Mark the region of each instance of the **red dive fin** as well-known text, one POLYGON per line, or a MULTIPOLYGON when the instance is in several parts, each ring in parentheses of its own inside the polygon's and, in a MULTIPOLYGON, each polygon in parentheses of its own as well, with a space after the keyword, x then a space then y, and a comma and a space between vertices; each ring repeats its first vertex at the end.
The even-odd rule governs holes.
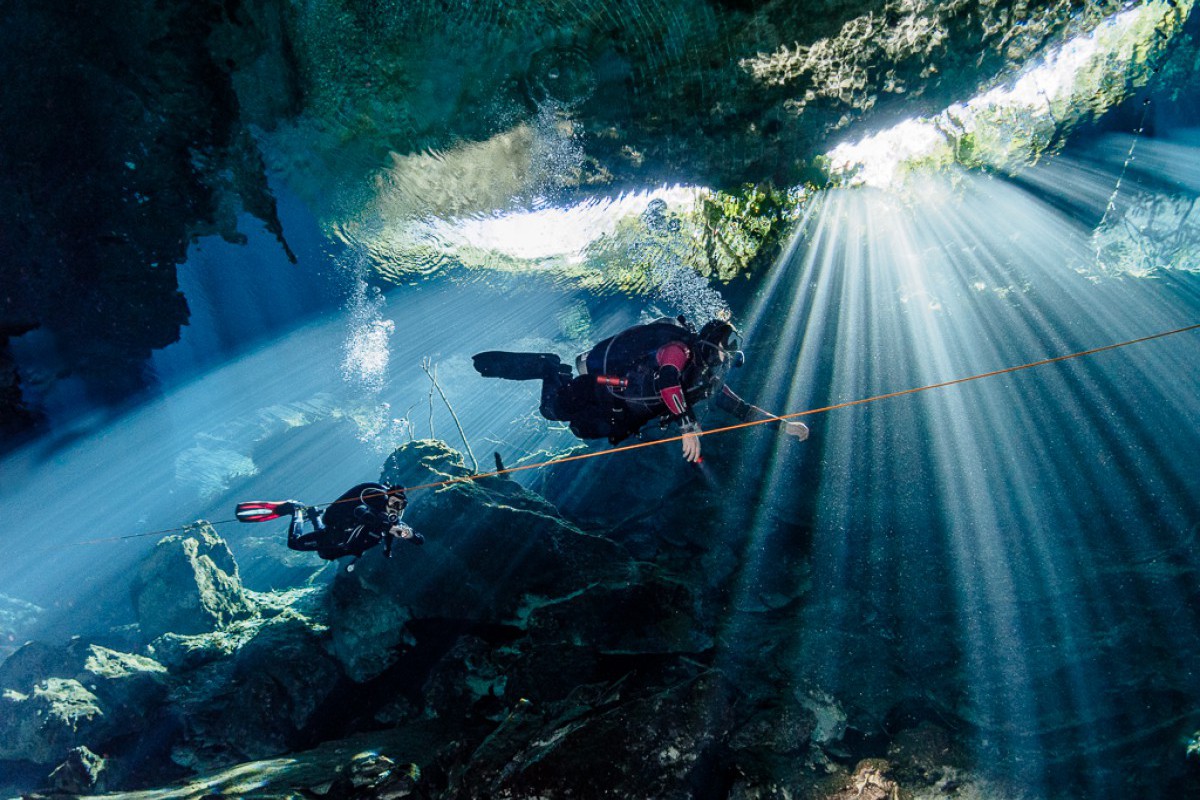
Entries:
POLYGON ((293 504, 287 501, 282 502, 260 501, 250 501, 239 503, 236 507, 236 518, 241 522, 259 522, 272 520, 292 514, 293 504))

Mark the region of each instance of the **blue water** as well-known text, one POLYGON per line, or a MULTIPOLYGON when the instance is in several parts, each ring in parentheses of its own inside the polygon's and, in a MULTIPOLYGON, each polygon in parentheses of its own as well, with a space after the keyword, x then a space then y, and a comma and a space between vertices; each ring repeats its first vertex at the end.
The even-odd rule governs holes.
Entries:
MULTIPOLYGON (((953 713, 987 734, 971 742, 986 759, 1008 766, 1035 795, 1055 783, 1059 769, 1079 774, 1092 796, 1119 797, 1121 776, 1105 771, 1110 754, 1135 745, 1177 764, 1197 720, 1200 650, 1197 537, 1200 520, 1200 396, 1195 375, 1200 332, 1192 331, 1067 361, 806 416, 813 436, 803 444, 760 429, 724 434, 701 469, 719 497, 721 523, 749 531, 737 570, 735 607, 768 607, 789 597, 790 637, 772 642, 770 657, 788 665, 796 691, 820 691, 861 714, 945 693, 944 676, 958 677, 953 713), (1045 742, 1065 731, 1077 749, 1050 753, 1045 742), (796 557, 795 572, 781 575, 779 562, 796 557)), ((433 435, 465 450, 457 425, 420 365, 428 357, 483 470, 496 450, 510 463, 569 447, 575 440, 536 418, 536 385, 482 380, 471 369, 470 354, 487 349, 549 350, 568 357, 588 344, 565 321, 587 312, 587 339, 598 340, 651 313, 678 311, 638 297, 603 295, 530 274, 461 282, 449 274, 386 290, 363 282, 365 262, 350 246, 329 244, 300 204, 280 189, 285 228, 301 259, 291 266, 265 231, 242 247, 202 239, 179 272, 193 315, 180 340, 154 356, 155 391, 117 412, 82 411, 68 386, 48 401, 56 432, 5 458, 0 498, 5 514, 0 592, 46 607, 45 627, 61 634, 105 622, 115 610, 90 604, 136 565, 164 531, 201 518, 216 521, 238 555, 246 529, 229 524, 234 503, 248 498, 329 501, 351 483, 375 479, 386 455, 401 442, 433 435)), ((734 318, 745 330, 749 363, 733 380, 738 392, 776 413, 801 412, 986 373, 1200 323, 1200 277, 1195 263, 1141 277, 1095 270, 1089 225, 1108 202, 1125 148, 1096 146, 1103 177, 1090 180, 1068 159, 1046 165, 1023 185, 971 174, 955 186, 935 178, 902 196, 867 189, 830 191, 814 202, 796 236, 748 297, 732 294, 734 318)), ((730 612, 716 654, 736 672, 746 650, 762 646, 760 630, 730 612)), ((1145 183, 1175 153, 1197 154, 1194 134, 1143 142, 1145 183)), ((550 497, 568 508, 625 467, 598 458, 579 497, 550 497)), ((661 469, 687 476, 673 442, 660 447, 661 469)), ((247 582, 268 589, 282 578, 251 567, 247 582)), ((1175 174, 1183 190, 1200 195, 1200 179, 1185 170, 1175 174)))

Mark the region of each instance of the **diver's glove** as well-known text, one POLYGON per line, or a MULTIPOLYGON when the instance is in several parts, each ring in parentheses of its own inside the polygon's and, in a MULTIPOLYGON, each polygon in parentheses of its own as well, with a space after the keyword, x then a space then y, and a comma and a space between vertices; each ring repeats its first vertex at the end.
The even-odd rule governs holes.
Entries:
POLYGON ((796 421, 783 421, 784 433, 788 435, 796 438, 800 441, 804 441, 808 438, 810 431, 807 425, 802 422, 796 421))
POLYGON ((681 423, 680 430, 683 435, 682 442, 683 459, 691 463, 698 463, 700 459, 701 448, 700 437, 701 428, 694 418, 681 423))
POLYGON ((424 542, 424 536, 414 531, 411 527, 404 523, 399 523, 391 528, 391 533, 396 537, 408 540, 417 545, 422 545, 424 542))

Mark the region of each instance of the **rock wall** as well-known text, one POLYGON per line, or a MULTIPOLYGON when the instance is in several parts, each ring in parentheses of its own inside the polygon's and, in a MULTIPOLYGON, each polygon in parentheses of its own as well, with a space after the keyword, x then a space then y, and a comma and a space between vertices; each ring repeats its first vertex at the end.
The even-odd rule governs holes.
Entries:
POLYGON ((45 3, 4 5, 0 79, 7 88, 0 118, 0 212, 6 220, 0 238, 0 448, 35 421, 22 402, 22 385, 48 383, 66 377, 81 377, 97 397, 119 400, 144 387, 144 361, 153 350, 176 341, 189 313, 174 273, 193 238, 211 233, 242 242, 235 216, 241 209, 258 216, 270 230, 283 237, 257 146, 242 119, 231 79, 233 63, 218 51, 224 40, 264 41, 262 33, 241 25, 236 4, 160 4, 115 0, 84 4, 55 0, 45 3), (42 337, 48 357, 13 376, 8 339, 33 330, 42 337))

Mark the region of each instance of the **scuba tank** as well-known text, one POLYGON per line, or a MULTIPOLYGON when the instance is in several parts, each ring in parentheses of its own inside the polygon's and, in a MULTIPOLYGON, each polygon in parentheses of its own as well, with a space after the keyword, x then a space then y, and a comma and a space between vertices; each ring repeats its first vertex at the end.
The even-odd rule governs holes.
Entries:
POLYGON ((665 344, 675 341, 681 342, 691 350, 696 338, 696 329, 681 316, 677 318, 664 318, 632 327, 599 342, 576 360, 577 372, 581 375, 597 375, 597 386, 609 387, 609 391, 628 388, 631 374, 653 360, 655 353, 665 344), (614 384, 609 378, 624 382, 614 384))

